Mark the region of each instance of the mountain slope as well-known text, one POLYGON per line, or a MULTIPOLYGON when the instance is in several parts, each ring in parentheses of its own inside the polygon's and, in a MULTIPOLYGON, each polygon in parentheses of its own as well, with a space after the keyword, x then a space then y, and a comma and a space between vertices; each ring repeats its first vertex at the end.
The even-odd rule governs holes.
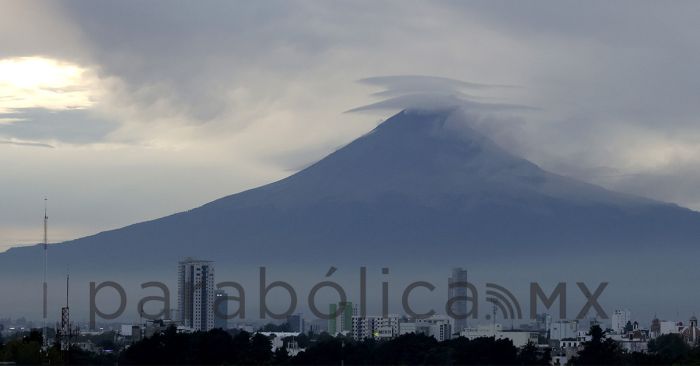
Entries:
MULTIPOLYGON (((300 172, 280 181, 220 199, 190 211, 51 246, 53 262, 72 262, 71 267, 87 271, 111 268, 171 268, 177 259, 189 255, 257 264, 296 263, 341 258, 349 263, 372 262, 374 258, 390 258, 394 261, 443 261, 445 254, 489 258, 546 253, 553 256, 575 253, 582 244, 588 249, 623 253, 658 250, 663 242, 666 250, 679 251, 690 247, 700 235, 700 214, 677 206, 614 192, 544 171, 534 164, 510 154, 479 133, 469 128, 450 112, 402 111, 369 133, 300 172)), ((13 249, 0 255, 0 263, 5 269, 25 267, 27 262, 36 260, 38 247, 13 249)))

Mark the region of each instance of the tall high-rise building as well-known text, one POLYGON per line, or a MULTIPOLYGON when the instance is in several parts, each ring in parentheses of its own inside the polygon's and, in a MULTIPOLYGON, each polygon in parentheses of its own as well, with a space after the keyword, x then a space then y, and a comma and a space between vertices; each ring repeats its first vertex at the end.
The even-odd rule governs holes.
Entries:
POLYGON ((225 329, 224 330, 228 329, 228 321, 226 317, 228 313, 228 308, 227 293, 223 290, 215 290, 215 299, 214 306, 216 310, 214 316, 215 316, 214 325, 215 328, 225 329))
POLYGON ((453 268, 452 275, 448 280, 448 301, 457 298, 457 300, 451 302, 451 314, 454 318, 454 325, 453 332, 458 333, 467 328, 467 298, 468 294, 467 279, 467 270, 462 268, 453 268))
POLYGON ((188 258, 183 261, 179 262, 178 273, 178 306, 180 310, 180 320, 184 326, 200 331, 207 331, 213 329, 215 325, 214 306, 215 299, 214 282, 214 267, 213 262, 188 258))
POLYGON ((329 308, 331 317, 328 322, 328 333, 332 335, 344 332, 352 332, 352 318, 355 314, 356 310, 353 306, 352 302, 341 302, 337 304, 330 304, 329 308))

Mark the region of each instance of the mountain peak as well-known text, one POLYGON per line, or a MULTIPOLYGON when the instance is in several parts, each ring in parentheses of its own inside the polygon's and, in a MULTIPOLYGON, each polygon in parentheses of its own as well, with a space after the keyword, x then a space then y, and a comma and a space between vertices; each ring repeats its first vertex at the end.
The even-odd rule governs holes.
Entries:
POLYGON ((674 206, 618 193, 548 172, 531 163, 504 150, 487 137, 472 128, 462 114, 455 111, 404 110, 388 119, 373 130, 298 173, 276 182, 222 198, 192 210, 65 243, 65 256, 75 252, 90 253, 98 264, 105 253, 128 255, 134 247, 145 254, 179 256, 191 255, 194 244, 203 257, 242 256, 249 261, 269 261, 282 255, 295 260, 317 255, 329 245, 357 245, 359 259, 366 250, 393 254, 399 242, 404 249, 420 249, 427 243, 439 243, 441 250, 464 254, 478 245, 487 245, 481 253, 524 252, 529 248, 517 246, 522 240, 539 248, 554 248, 564 240, 588 241, 601 247, 615 243, 653 243, 659 238, 678 238, 682 242, 696 233, 700 215, 674 206))
POLYGON ((453 190, 456 184, 471 182, 475 177, 493 174, 498 170, 528 167, 537 170, 535 166, 504 151, 483 135, 472 129, 451 110, 428 111, 424 110, 403 110, 385 121, 371 131, 304 170, 280 182, 287 189, 313 186, 317 194, 326 194, 337 197, 375 197, 382 194, 432 195, 453 190))
POLYGON ((593 203, 620 204, 647 204, 652 201, 608 191, 599 187, 547 172, 536 165, 510 153, 470 126, 464 114, 455 109, 429 110, 408 109, 400 112, 383 122, 371 131, 303 170, 285 179, 242 194, 230 196, 215 205, 238 204, 255 191, 265 191, 265 201, 278 207, 294 207, 324 200, 376 202, 387 197, 393 197, 423 205, 437 205, 447 202, 464 202, 462 209, 472 209, 476 205, 500 202, 527 204, 531 201, 558 199, 587 204, 593 203))
MULTIPOLYGON (((498 268, 505 257, 543 268, 568 261, 572 255, 586 254, 597 269, 625 265, 631 277, 640 268, 652 268, 659 255, 659 248, 670 254, 692 251, 700 234, 700 214, 679 207, 621 194, 545 171, 533 163, 509 153, 473 128, 455 111, 402 111, 389 119, 370 132, 292 176, 267 185, 225 197, 192 210, 51 246, 52 265, 61 269, 70 263, 71 275, 82 276, 83 282, 128 274, 155 274, 167 278, 172 275, 172 265, 179 259, 193 254, 232 266, 226 270, 249 276, 258 265, 275 265, 277 270, 319 277, 318 265, 349 268, 357 266, 404 266, 408 268, 438 268, 468 261, 498 268), (647 261, 648 267, 624 260, 631 253, 647 261), (610 263, 599 266, 602 252, 610 263)), ((40 262, 40 246, 14 249, 0 254, 2 277, 15 284, 36 279, 26 269, 40 262)), ((676 254, 673 260, 687 258, 676 254)))
POLYGON ((483 135, 470 127, 468 122, 458 108, 445 108, 443 109, 406 109, 401 111, 383 122, 368 134, 381 134, 385 138, 392 140, 398 140, 411 137, 423 140, 441 140, 445 142, 451 141, 461 143, 471 143, 495 145, 483 135))

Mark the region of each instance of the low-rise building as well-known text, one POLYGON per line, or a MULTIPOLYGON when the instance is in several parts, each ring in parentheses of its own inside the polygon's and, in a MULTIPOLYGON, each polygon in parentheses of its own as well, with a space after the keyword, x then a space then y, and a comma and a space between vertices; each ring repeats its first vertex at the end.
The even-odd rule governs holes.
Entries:
POLYGON ((550 340, 558 340, 570 338, 577 338, 579 329, 579 324, 577 320, 555 320, 550 322, 548 330, 548 336, 550 340))
POLYGON ((689 345, 693 346, 697 346, 700 342, 700 330, 698 327, 698 321, 697 317, 693 316, 690 319, 689 325, 680 329, 680 335, 689 345))
POLYGON ((399 334, 399 315, 389 315, 388 317, 374 316, 368 316, 364 317, 360 316, 352 316, 352 335, 355 340, 360 340, 369 338, 380 339, 391 339, 397 337, 399 334))
POLYGON ((444 341, 450 339, 452 334, 452 323, 450 318, 443 316, 435 315, 425 319, 418 319, 406 321, 399 324, 399 333, 400 335, 412 333, 419 334, 423 334, 434 337, 437 341, 444 341))

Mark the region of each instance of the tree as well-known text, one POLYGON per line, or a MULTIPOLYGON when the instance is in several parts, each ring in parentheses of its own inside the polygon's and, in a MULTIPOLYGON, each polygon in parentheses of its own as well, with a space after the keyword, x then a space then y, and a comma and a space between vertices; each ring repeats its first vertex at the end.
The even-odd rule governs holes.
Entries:
MULTIPOLYGON (((3 361, 4 361, 5 350, 4 349, 4 340, 1 333, 0 334, 0 362, 3 361)), ((1 329, 1 325, 0 327, 1 329)))
POLYGON ((605 338, 603 331, 599 325, 595 325, 590 328, 589 334, 592 340, 583 343, 583 348, 578 355, 570 360, 572 365, 612 365, 621 364, 623 360, 623 353, 616 342, 609 338, 605 338))
POLYGON ((49 348, 47 354, 46 353, 47 362, 48 364, 53 365, 60 365, 64 363, 63 360, 63 356, 62 352, 60 348, 60 345, 55 344, 49 348))
POLYGON ((497 340, 492 337, 483 337, 470 340, 463 337, 459 337, 445 342, 451 355, 452 364, 467 365, 478 365, 491 364, 495 365, 514 364, 518 364, 518 353, 517 348, 513 345, 511 340, 505 339, 499 339, 497 340))
POLYGON ((400 364, 404 365, 421 364, 425 364, 432 351, 436 346, 438 342, 435 338, 422 334, 409 333, 398 337, 392 341, 380 343, 376 352, 377 362, 380 364, 400 364))
POLYGON ((30 332, 29 336, 24 337, 24 341, 27 343, 35 342, 41 345, 43 342, 43 336, 41 331, 37 329, 33 329, 30 332))
POLYGON ((42 363, 41 346, 43 339, 40 331, 32 330, 28 336, 8 342, 4 349, 4 359, 7 361, 14 362, 20 365, 26 364, 29 365, 42 363))
POLYGON ((221 329, 214 329, 208 332, 199 334, 198 340, 199 358, 196 362, 203 364, 224 364, 229 358, 229 348, 232 343, 232 338, 229 333, 226 332, 221 329))
POLYGON ((263 332, 289 332, 291 331, 291 327, 289 323, 286 322, 281 324, 268 323, 261 328, 263 332))
MULTIPOLYGON (((300 353, 291 360, 291 364, 302 365, 323 365, 340 364, 343 353, 343 344, 339 339, 331 337, 319 337, 319 341, 304 351, 300 353)), ((357 363, 355 362, 348 362, 348 364, 353 363, 357 363)))
POLYGON ((686 358, 690 354, 691 349, 682 338, 682 337, 676 334, 665 334, 667 335, 662 335, 652 340, 648 344, 648 351, 657 355, 665 363, 676 363, 686 358))
POLYGON ((245 362, 249 358, 250 344, 251 334, 245 331, 241 331, 233 337, 232 344, 231 348, 229 352, 229 359, 232 363, 236 363, 240 364, 245 362))
POLYGON ((252 337, 250 345, 250 361, 255 364, 261 365, 262 364, 268 364, 272 359, 272 344, 269 338, 263 334, 257 333, 252 337))
POLYGON ((522 365, 549 365, 551 359, 551 355, 549 349, 548 349, 541 353, 535 344, 531 342, 527 342, 529 343, 521 349, 518 354, 518 363, 522 365))
POLYGON ((694 347, 689 353, 684 361, 685 363, 690 364, 696 365, 700 364, 700 347, 694 347))
POLYGON ((287 348, 283 346, 276 349, 273 355, 273 360, 274 364, 283 365, 281 364, 286 364, 288 363, 290 359, 287 348))

